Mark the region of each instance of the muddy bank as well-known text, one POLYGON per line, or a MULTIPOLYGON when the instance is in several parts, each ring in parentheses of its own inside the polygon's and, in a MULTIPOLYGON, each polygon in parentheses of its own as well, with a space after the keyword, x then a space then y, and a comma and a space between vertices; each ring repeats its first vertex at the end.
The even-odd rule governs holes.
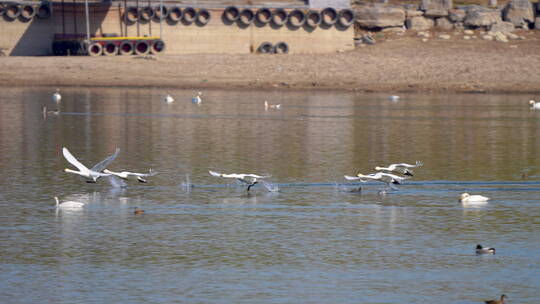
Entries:
POLYGON ((26 85, 31 86, 149 86, 187 88, 268 89, 281 88, 304 89, 338 89, 364 91, 413 92, 461 92, 540 93, 540 34, 536 31, 521 32, 527 39, 503 43, 479 39, 463 40, 460 32, 449 32, 452 38, 448 40, 431 39, 425 42, 412 33, 400 37, 382 36, 375 45, 358 48, 354 51, 319 55, 202 55, 162 56, 154 58, 120 57, 0 57, 0 86, 26 85))

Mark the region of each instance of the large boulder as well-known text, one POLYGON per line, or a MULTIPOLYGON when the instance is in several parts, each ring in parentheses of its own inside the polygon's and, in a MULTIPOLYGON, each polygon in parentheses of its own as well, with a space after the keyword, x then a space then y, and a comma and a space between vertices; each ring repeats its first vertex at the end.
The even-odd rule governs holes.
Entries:
POLYGON ((528 0, 512 0, 506 4, 503 10, 503 20, 513 23, 517 27, 521 27, 530 23, 534 22, 534 14, 533 7, 532 3, 528 0))
POLYGON ((379 28, 392 27, 403 26, 405 22, 405 10, 401 8, 392 7, 374 6, 362 6, 355 9, 356 17, 356 22, 360 27, 369 28, 379 28))
POLYGON ((464 22, 465 26, 472 27, 488 27, 495 23, 502 22, 501 16, 501 12, 496 9, 489 9, 478 7, 474 7, 476 8, 471 8, 467 10, 466 16, 464 22))
POLYGON ((433 19, 420 16, 416 17, 414 17, 406 20, 406 27, 411 30, 422 31, 431 29, 434 25, 434 21, 433 19))
POLYGON ((514 24, 510 22, 506 22, 502 21, 491 25, 489 29, 492 32, 500 32, 505 34, 513 32, 515 29, 515 28, 514 24))
POLYGON ((463 22, 465 18, 466 14, 466 11, 463 9, 452 9, 450 10, 449 11, 449 19, 453 22, 463 22))
POLYGON ((447 30, 451 30, 455 27, 453 25, 447 17, 441 17, 436 19, 435 20, 435 27, 440 29, 447 30))
POLYGON ((425 16, 432 17, 440 17, 447 16, 450 9, 452 9, 453 5, 452 0, 422 0, 420 8, 422 10, 425 12, 425 16))

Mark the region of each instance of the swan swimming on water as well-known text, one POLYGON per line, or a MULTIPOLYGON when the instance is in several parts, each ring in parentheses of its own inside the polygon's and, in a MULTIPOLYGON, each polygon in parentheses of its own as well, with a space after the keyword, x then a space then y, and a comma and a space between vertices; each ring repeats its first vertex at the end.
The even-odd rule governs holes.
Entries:
POLYGON ((536 102, 535 100, 530 100, 529 103, 531 105, 531 109, 539 109, 540 111, 540 102, 536 102))
POLYGON ((200 96, 202 95, 202 92, 199 91, 197 95, 198 96, 193 97, 192 99, 192 103, 199 104, 203 101, 202 100, 200 96))
POLYGON ((270 175, 266 176, 262 176, 253 174, 235 174, 237 173, 229 174, 223 174, 213 171, 209 171, 209 172, 212 176, 226 178, 233 178, 247 185, 248 185, 247 190, 248 191, 249 191, 251 187, 252 187, 258 183, 258 179, 262 179, 271 177, 270 175))
POLYGON ((69 173, 76 174, 86 178, 86 182, 90 183, 94 183, 101 177, 112 175, 111 174, 105 173, 100 172, 105 170, 108 165, 118 156, 120 150, 118 147, 114 153, 102 161, 98 163, 89 169, 81 163, 70 153, 68 149, 64 147, 62 150, 64 156, 69 163, 76 167, 79 171, 72 170, 67 168, 63 172, 69 173))
POLYGON ((68 201, 60 203, 58 197, 54 197, 54 198, 56 202, 56 207, 59 208, 66 209, 70 208, 71 209, 82 208, 84 205, 84 203, 72 201, 68 201))
POLYGON ((174 98, 169 94, 167 93, 165 97, 163 99, 166 103, 170 103, 174 102, 174 98))
POLYGON ((480 205, 487 204, 489 199, 490 198, 479 195, 470 195, 467 193, 462 193, 460 197, 460 202, 466 205, 480 205))
POLYGON ((416 161, 416 164, 413 165, 405 163, 393 164, 392 164, 387 167, 378 167, 380 166, 375 167, 375 170, 380 171, 386 171, 390 172, 394 171, 399 172, 405 174, 403 175, 413 176, 413 171, 409 169, 419 167, 423 165, 423 163, 419 161, 416 161))
POLYGON ((61 91, 57 88, 55 92, 52 96, 52 101, 58 103, 61 101, 62 97, 60 93, 58 92, 61 91))
POLYGON ((145 177, 149 177, 153 176, 157 174, 153 169, 150 169, 148 173, 140 173, 123 171, 121 172, 114 172, 107 169, 106 169, 102 171, 105 173, 110 174, 116 176, 125 180, 129 180, 130 178, 131 177, 136 178, 139 182, 146 183, 147 183, 147 180, 143 178, 145 177))

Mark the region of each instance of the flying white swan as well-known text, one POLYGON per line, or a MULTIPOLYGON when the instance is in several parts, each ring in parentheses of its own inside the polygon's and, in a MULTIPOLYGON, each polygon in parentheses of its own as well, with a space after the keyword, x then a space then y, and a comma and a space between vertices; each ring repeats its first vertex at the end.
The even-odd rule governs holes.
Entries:
POLYGON ((262 176, 253 174, 223 174, 213 171, 210 170, 209 172, 212 176, 226 178, 233 178, 247 185, 248 185, 247 190, 249 192, 250 188, 258 183, 258 179, 262 179, 271 177, 270 175, 266 176, 262 176))
POLYGON ((52 101, 58 103, 61 101, 62 97, 60 93, 58 92, 61 91, 57 88, 55 92, 52 96, 52 101))
POLYGON ((148 173, 140 173, 123 171, 121 172, 116 172, 106 169, 102 171, 105 173, 110 174, 116 176, 125 180, 129 180, 130 178, 131 177, 136 178, 139 182, 146 183, 147 183, 147 180, 143 178, 145 177, 149 177, 153 176, 157 174, 157 172, 152 169, 150 169, 148 173))
POLYGON ((105 170, 108 165, 118 156, 120 150, 118 147, 114 153, 102 161, 98 163, 89 169, 81 163, 70 153, 68 149, 64 147, 62 150, 63 154, 67 161, 80 170, 78 171, 73 170, 66 168, 63 172, 69 173, 76 174, 86 178, 86 182, 91 183, 95 183, 100 177, 109 176, 112 174, 102 173, 101 171, 105 170))
POLYGON ((536 102, 535 100, 530 100, 529 103, 531 105, 531 109, 539 109, 540 111, 540 102, 536 102))
POLYGON ((404 175, 413 176, 413 171, 409 169, 419 167, 423 165, 423 163, 419 161, 416 161, 416 164, 413 165, 405 163, 393 164, 392 164, 387 167, 378 167, 380 166, 375 167, 375 170, 379 171, 383 171, 394 172, 392 171, 403 173, 404 175))
POLYGON ((169 94, 167 93, 165 97, 164 96, 163 101, 167 102, 165 103, 170 103, 174 102, 174 98, 169 94))
POLYGON ((84 206, 84 203, 72 201, 68 201, 60 203, 58 197, 54 197, 56 201, 56 207, 58 208, 67 209, 72 208, 70 209, 81 208, 84 206))
POLYGON ((489 247, 483 247, 482 245, 478 244, 475 250, 476 254, 495 254, 495 248, 489 247))
POLYGON ((271 109, 279 109, 281 108, 281 104, 268 104, 268 103, 265 99, 264 103, 265 107, 265 111, 266 111, 270 108, 271 109))
POLYGON ((200 96, 202 95, 202 92, 199 91, 197 95, 198 96, 193 97, 192 99, 192 103, 199 104, 203 101, 202 100, 200 96))
POLYGON ((463 193, 462 195, 461 193, 460 199, 459 201, 464 204, 474 205, 478 205, 487 204, 487 202, 489 199, 490 198, 479 195, 470 195, 467 193, 463 193))
POLYGON ((372 180, 382 182, 388 184, 386 185, 395 184, 400 184, 405 180, 409 178, 407 177, 402 177, 392 174, 379 172, 372 174, 366 175, 359 173, 355 176, 351 176, 345 175, 346 180, 359 180, 363 182, 367 181, 368 180, 372 180))

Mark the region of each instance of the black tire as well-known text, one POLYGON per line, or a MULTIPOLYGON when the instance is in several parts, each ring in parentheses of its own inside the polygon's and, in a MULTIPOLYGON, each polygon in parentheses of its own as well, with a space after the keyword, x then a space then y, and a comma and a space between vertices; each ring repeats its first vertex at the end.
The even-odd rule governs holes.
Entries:
POLYGON ((276 26, 282 26, 286 24, 288 19, 288 15, 286 11, 283 9, 275 9, 272 13, 271 22, 276 26))
POLYGON ((139 17, 139 9, 136 7, 128 7, 125 13, 125 20, 127 20, 129 22, 133 23, 137 21, 139 17))
POLYGON ((160 39, 153 41, 151 45, 150 52, 155 55, 161 54, 165 52, 166 47, 165 42, 160 39))
POLYGON ((205 9, 201 9, 197 11, 196 19, 196 23, 201 26, 208 24, 211 18, 211 15, 209 11, 205 9))
POLYGON ((255 14, 252 10, 248 9, 243 9, 240 13, 238 20, 238 22, 239 22, 244 25, 250 25, 255 19, 255 14))
POLYGON ((100 43, 94 42, 88 46, 88 50, 87 51, 89 56, 101 56, 103 52, 103 48, 100 43))
POLYGON ((129 41, 124 41, 120 44, 119 49, 119 54, 122 55, 132 55, 134 52, 134 44, 129 41))
POLYGON ((338 13, 337 12, 334 8, 329 7, 322 10, 321 15, 322 21, 321 19, 322 24, 327 25, 325 26, 330 26, 334 25, 337 21, 338 17, 338 13))
POLYGON ((147 55, 150 51, 150 46, 148 42, 143 40, 144 41, 137 41, 135 44, 134 51, 136 55, 147 55))
POLYGON ((306 26, 310 27, 311 28, 316 28, 321 23, 322 19, 321 14, 317 11, 308 11, 310 12, 306 13, 306 23, 305 21, 306 26))
POLYGON ((183 12, 182 12, 181 8, 177 7, 174 7, 169 10, 169 13, 167 17, 170 22, 176 23, 180 21, 182 17, 183 12))
POLYGON ((339 25, 346 28, 352 25, 355 21, 355 14, 353 10, 349 9, 342 9, 344 10, 340 10, 338 16, 337 21, 339 25))
POLYGON ((4 14, 6 18, 10 21, 16 20, 15 19, 19 16, 21 12, 21 8, 19 5, 15 4, 8 4, 6 7, 5 13, 4 14))
POLYGON ((163 21, 167 19, 170 12, 170 11, 167 6, 162 6, 164 7, 158 6, 153 8, 154 12, 154 16, 153 16, 155 21, 159 22, 162 17, 163 21), (162 10, 163 12, 163 17, 162 14, 162 10))
POLYGON ((197 18, 197 14, 196 10, 192 7, 188 7, 184 9, 182 19, 184 23, 189 24, 193 23, 196 19, 197 18))
POLYGON ((46 19, 50 17, 51 15, 51 10, 50 5, 46 4, 40 4, 37 10, 36 17, 39 19, 46 19))
POLYGON ((263 42, 259 47, 257 51, 262 54, 270 54, 274 52, 274 48, 272 44, 269 42, 263 42))
POLYGON ((287 43, 283 42, 278 42, 274 47, 273 49, 273 53, 278 54, 287 54, 289 51, 289 47, 287 43))
POLYGON ((28 21, 32 19, 36 14, 36 9, 34 6, 30 5, 24 5, 22 6, 21 7, 21 11, 19 17, 22 21, 28 21))
POLYGON ((108 42, 104 45, 103 50, 103 54, 107 56, 114 56, 118 55, 119 51, 119 48, 117 44, 113 42, 108 42))
POLYGON ((291 27, 298 28, 303 26, 306 20, 306 17, 304 12, 300 10, 296 9, 289 13, 288 19, 288 23, 291 27))
POLYGON ((272 17, 272 13, 270 9, 266 8, 261 8, 257 11, 256 16, 256 21, 259 23, 264 25, 269 23, 270 22, 272 17))
POLYGON ((151 21, 155 13, 152 7, 146 6, 148 7, 141 8, 139 12, 139 20, 146 22, 151 21))
POLYGON ((235 22, 239 19, 240 15, 240 12, 238 8, 234 6, 228 6, 223 12, 223 19, 228 22, 231 23, 235 22))

